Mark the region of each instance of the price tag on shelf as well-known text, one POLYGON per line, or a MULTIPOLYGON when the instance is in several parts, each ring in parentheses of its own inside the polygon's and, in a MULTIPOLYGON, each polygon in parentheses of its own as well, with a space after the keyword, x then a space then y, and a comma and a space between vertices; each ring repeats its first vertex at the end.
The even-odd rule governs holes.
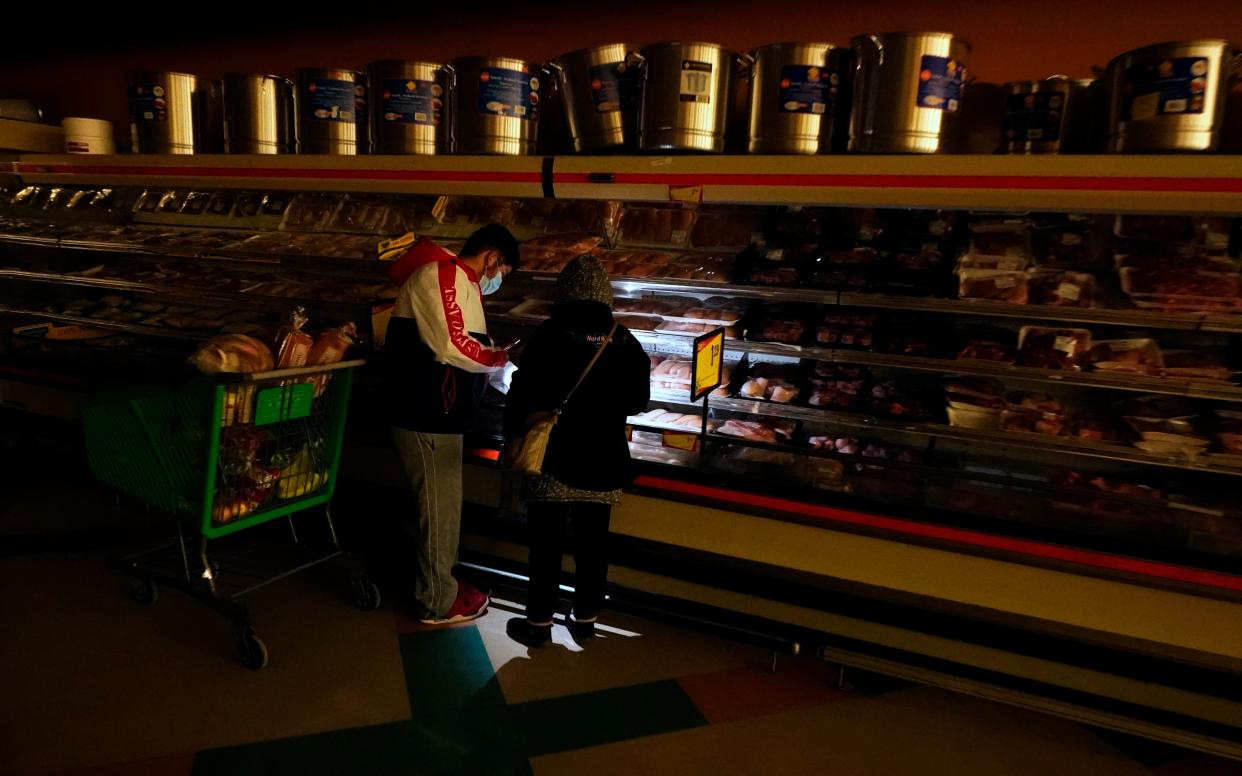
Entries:
POLYGON ((675 449, 690 452, 697 452, 699 448, 700 437, 696 434, 673 432, 662 432, 662 445, 667 448, 675 449))
POLYGON ((683 202, 698 203, 702 201, 703 190, 703 186, 677 186, 669 185, 669 197, 670 201, 678 201, 683 202))
POLYGON ((725 328, 721 327, 695 338, 692 350, 692 370, 691 401, 697 401, 721 385, 723 376, 725 328))

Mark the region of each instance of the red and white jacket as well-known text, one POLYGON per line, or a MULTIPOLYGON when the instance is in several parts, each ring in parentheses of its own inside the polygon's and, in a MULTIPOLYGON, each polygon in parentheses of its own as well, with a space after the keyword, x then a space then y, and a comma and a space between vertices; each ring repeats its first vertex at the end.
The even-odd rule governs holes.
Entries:
POLYGON ((402 285, 394 307, 394 317, 412 318, 416 321, 421 339, 433 352, 437 361, 471 372, 487 372, 504 366, 507 360, 506 351, 486 344, 475 336, 487 334, 478 275, 469 267, 457 261, 454 255, 431 241, 421 237, 390 269, 390 277, 402 285))
POLYGON ((390 267, 389 277, 401 286, 385 341, 385 395, 390 424, 424 433, 459 434, 469 431, 486 387, 488 374, 506 365, 507 352, 493 346, 487 332, 477 274, 449 252, 429 240, 420 239, 390 267))

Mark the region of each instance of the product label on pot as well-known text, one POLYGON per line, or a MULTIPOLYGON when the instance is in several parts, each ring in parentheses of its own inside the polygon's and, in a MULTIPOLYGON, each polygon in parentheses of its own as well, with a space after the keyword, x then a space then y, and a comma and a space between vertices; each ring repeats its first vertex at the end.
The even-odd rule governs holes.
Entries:
POLYGON ((1162 115, 1191 114, 1204 113, 1208 81, 1209 59, 1201 57, 1183 57, 1136 65, 1125 69, 1123 85, 1123 119, 1127 121, 1147 119, 1162 115))
POLYGON ((924 55, 921 59, 916 105, 920 107, 956 112, 959 108, 966 69, 962 64, 950 58, 931 55, 924 55))
POLYGON ((782 66, 778 97, 778 104, 780 112, 807 113, 830 116, 834 114, 836 99, 839 92, 840 75, 818 66, 794 65, 782 66))
POLYGON ((364 125, 368 120, 368 99, 369 101, 368 86, 364 83, 356 83, 354 87, 355 99, 355 117, 357 122, 364 125))
POLYGON ((303 114, 311 120, 324 121, 353 122, 355 118, 356 103, 355 84, 351 81, 324 79, 315 79, 308 84, 303 98, 307 106, 303 114))
POLYGON ((640 88, 637 68, 630 67, 623 61, 592 66, 589 72, 591 80, 590 86, 596 111, 602 113, 636 108, 639 100, 640 88))
POLYGON ((710 103, 711 99, 710 89, 711 85, 712 63, 687 60, 682 60, 679 101, 683 102, 710 103))
POLYGON ((131 113, 132 118, 137 121, 167 121, 167 112, 166 91, 164 86, 159 84, 144 84, 131 87, 130 93, 131 113))
POLYGON ((1060 137, 1066 97, 1063 92, 1053 91, 1036 93, 1009 95, 1007 102, 1007 109, 1005 127, 1005 137, 1007 141, 1019 142, 1030 141, 1057 141, 1060 137))
POLYGON ((479 76, 478 111, 484 114, 517 117, 525 120, 533 118, 537 115, 539 82, 538 77, 519 70, 484 67, 479 76))
POLYGON ((387 124, 413 124, 433 126, 441 124, 443 105, 443 89, 441 85, 433 81, 410 79, 386 79, 382 83, 380 108, 383 122, 387 124))

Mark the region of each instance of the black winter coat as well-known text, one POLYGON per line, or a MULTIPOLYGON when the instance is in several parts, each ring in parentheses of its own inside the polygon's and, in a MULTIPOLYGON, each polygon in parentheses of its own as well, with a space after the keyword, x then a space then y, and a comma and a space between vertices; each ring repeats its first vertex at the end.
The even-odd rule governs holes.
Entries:
MULTIPOLYGON (((626 486, 634 477, 625 432, 626 417, 645 410, 649 399, 649 358, 633 335, 623 326, 618 326, 614 338, 572 398, 553 430, 543 471, 569 486, 585 490, 606 491, 626 486)), ((576 300, 558 303, 522 351, 518 371, 514 374, 506 401, 504 436, 509 441, 522 433, 526 419, 532 412, 557 409, 614 323, 610 307, 599 302, 576 300)))

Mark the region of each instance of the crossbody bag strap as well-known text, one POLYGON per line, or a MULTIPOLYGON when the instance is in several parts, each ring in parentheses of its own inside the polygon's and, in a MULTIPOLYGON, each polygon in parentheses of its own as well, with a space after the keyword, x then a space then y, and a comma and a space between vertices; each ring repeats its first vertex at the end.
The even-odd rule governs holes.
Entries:
POLYGON ((555 412, 558 416, 563 412, 572 396, 581 385, 598 361, 604 350, 612 341, 619 324, 614 323, 603 343, 597 349, 592 358, 562 402, 555 412))

